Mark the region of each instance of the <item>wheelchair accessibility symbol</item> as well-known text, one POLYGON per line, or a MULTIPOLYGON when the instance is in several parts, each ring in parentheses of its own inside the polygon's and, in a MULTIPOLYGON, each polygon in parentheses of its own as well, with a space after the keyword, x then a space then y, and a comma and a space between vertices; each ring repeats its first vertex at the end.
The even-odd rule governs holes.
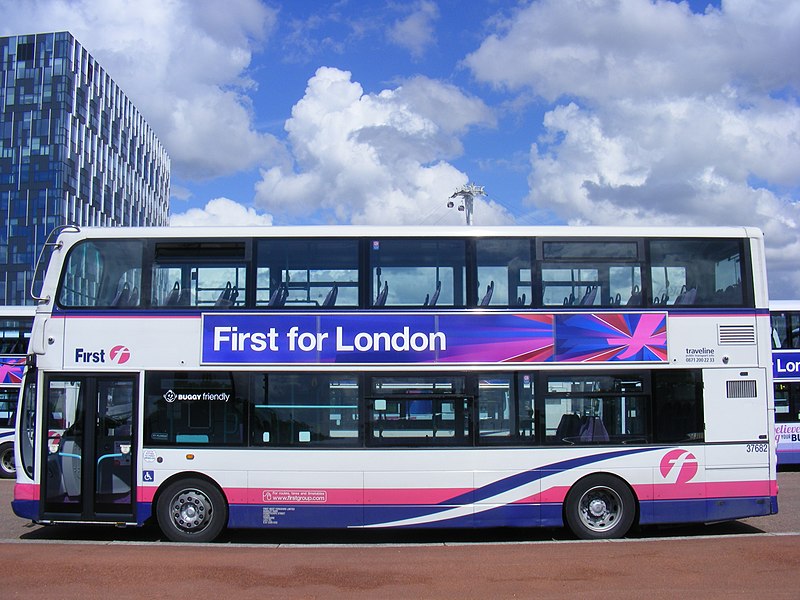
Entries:
POLYGON ((143 482, 154 482, 154 471, 150 471, 147 470, 143 471, 143 482))

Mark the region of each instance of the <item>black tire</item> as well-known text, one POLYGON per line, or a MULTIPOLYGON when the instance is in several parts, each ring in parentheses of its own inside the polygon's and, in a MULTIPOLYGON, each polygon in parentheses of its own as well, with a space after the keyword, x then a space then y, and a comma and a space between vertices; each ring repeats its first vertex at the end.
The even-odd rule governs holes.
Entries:
POLYGON ((0 446, 0 478, 8 479, 15 478, 16 474, 16 470, 14 452, 14 447, 12 443, 5 443, 0 446))
POLYGON ((610 475, 599 474, 589 476, 577 482, 566 496, 565 513, 567 523, 574 534, 580 539, 602 539, 621 538, 629 531, 634 522, 636 510, 636 504, 633 494, 628 486, 618 478, 610 475))
POLYGON ((222 493, 215 485, 198 478, 187 478, 170 483, 160 494, 157 506, 157 518, 160 529, 169 540, 177 542, 210 542, 217 538, 226 526, 227 520, 227 504, 222 493))

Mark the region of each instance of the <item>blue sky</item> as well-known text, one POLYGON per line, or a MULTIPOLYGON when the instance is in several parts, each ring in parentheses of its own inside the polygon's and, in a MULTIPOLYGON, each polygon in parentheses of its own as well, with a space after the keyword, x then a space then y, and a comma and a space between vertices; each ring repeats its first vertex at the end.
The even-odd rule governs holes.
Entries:
POLYGON ((328 223, 457 225, 464 215, 446 207, 448 196, 469 181, 486 187, 473 215, 477 224, 556 224, 755 225, 765 231, 772 298, 798 297, 800 246, 800 3, 783 0, 675 1, 661 0, 286 0, 0 0, 0 32, 4 35, 69 29, 129 95, 162 140, 172 160, 172 224, 287 224, 328 223))

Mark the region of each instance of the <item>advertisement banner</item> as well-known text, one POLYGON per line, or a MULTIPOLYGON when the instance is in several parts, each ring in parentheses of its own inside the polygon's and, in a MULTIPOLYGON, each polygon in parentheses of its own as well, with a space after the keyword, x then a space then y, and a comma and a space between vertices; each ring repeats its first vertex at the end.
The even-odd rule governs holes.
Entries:
POLYGON ((800 350, 772 350, 773 368, 773 377, 775 381, 784 380, 800 380, 800 350))
POLYGON ((230 364, 431 364, 458 364, 616 362, 660 363, 667 360, 666 313, 519 313, 501 312, 445 313, 413 312, 331 313, 263 313, 257 314, 203 313, 201 363, 209 365, 230 364))

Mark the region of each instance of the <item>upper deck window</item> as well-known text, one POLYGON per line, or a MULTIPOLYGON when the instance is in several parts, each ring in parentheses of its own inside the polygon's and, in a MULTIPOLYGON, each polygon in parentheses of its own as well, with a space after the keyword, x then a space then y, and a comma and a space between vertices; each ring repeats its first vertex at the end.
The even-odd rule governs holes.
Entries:
POLYGON ((713 239, 709 240, 662 240, 650 242, 651 284, 651 300, 653 305, 683 306, 688 305, 742 306, 746 300, 742 285, 744 268, 742 242, 738 240, 713 239))
POLYGON ((357 307, 359 303, 358 280, 358 239, 267 239, 258 241, 256 252, 256 305, 277 308, 357 307))
POLYGON ((370 305, 401 308, 422 307, 464 307, 466 302, 466 244, 464 240, 437 239, 410 239, 397 239, 371 240, 369 253, 370 275, 370 305))
POLYGON ((88 240, 78 243, 69 253, 58 293, 58 302, 62 307, 132 307, 141 305, 141 284, 144 242, 139 240, 88 240))
POLYGON ((642 273, 638 241, 542 241, 543 261, 541 267, 542 291, 542 302, 544 306, 627 306, 634 307, 642 305, 642 273))
POLYGON ((481 307, 520 307, 529 306, 533 300, 531 290, 532 279, 531 260, 531 241, 527 239, 501 238, 482 238, 475 241, 477 271, 477 304, 481 307))
POLYGON ((222 242, 157 243, 155 247, 152 286, 152 306, 171 307, 233 308, 244 305, 247 283, 246 245, 242 242, 222 242))

